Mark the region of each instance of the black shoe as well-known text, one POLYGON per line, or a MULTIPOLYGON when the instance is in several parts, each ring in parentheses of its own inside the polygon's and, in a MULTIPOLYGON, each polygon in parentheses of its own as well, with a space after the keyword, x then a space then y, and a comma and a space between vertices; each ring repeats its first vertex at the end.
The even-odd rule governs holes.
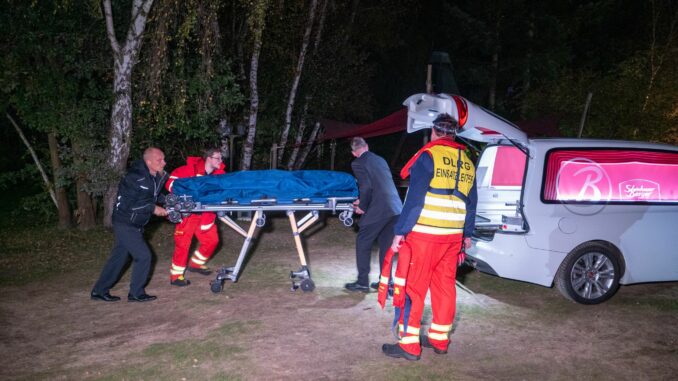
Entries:
POLYGON ((155 300, 158 298, 155 296, 149 295, 144 293, 138 296, 133 296, 130 294, 128 294, 128 302, 146 302, 155 300))
POLYGON ((396 358, 404 358, 409 361, 416 361, 420 359, 420 355, 414 355, 407 352, 398 344, 383 344, 382 348, 382 352, 388 356, 396 358))
POLYGON ((420 337, 420 343, 422 347, 431 348, 433 349, 436 354, 447 354, 448 351, 447 348, 444 350, 439 349, 435 347, 430 343, 427 335, 423 335, 421 336, 420 337))
POLYGON ((361 292, 368 293, 370 289, 369 286, 364 285, 360 284, 357 282, 354 282, 350 283, 346 283, 345 285, 345 289, 355 292, 361 292))
POLYGON ((182 276, 170 282, 170 284, 174 286, 183 287, 190 285, 192 283, 189 281, 182 276))
POLYGON ((188 270, 190 272, 192 272, 207 276, 208 275, 209 275, 213 272, 206 267, 190 267, 189 265, 188 270))
POLYGON ((378 290, 379 286, 379 282, 373 282, 371 283, 370 284, 370 288, 377 290, 378 290))
POLYGON ((115 302, 120 300, 121 298, 117 296, 112 295, 108 292, 101 294, 97 293, 93 290, 91 293, 91 299, 94 300, 98 300, 108 302, 115 302))

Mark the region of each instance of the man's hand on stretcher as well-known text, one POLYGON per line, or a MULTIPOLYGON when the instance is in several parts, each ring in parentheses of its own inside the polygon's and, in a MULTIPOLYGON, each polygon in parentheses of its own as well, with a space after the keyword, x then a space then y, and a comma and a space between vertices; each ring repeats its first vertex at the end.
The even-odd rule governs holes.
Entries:
POLYGON ((157 216, 164 217, 168 215, 168 213, 166 209, 157 205, 156 204, 153 214, 157 216))
POLYGON ((363 210, 358 206, 360 202, 359 198, 357 201, 356 199, 353 203, 354 212, 357 214, 363 214, 366 212, 363 210))

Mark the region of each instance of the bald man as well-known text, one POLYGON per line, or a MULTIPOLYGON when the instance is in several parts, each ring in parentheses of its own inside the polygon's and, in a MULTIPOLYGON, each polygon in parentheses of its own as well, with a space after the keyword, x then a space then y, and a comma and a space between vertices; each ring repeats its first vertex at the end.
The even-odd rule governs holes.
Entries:
POLYGON ((163 201, 164 197, 160 192, 168 176, 164 171, 165 163, 164 154, 159 148, 151 147, 144 151, 143 160, 138 160, 133 163, 119 185, 112 218, 115 241, 111 254, 91 292, 91 300, 110 302, 120 301, 120 297, 111 295, 110 290, 119 278, 122 270, 127 262, 129 255, 133 260, 133 267, 128 298, 128 302, 145 302, 155 300, 156 296, 148 295, 145 290, 150 270, 152 254, 143 236, 144 227, 149 221, 152 215, 167 216, 167 210, 155 204, 163 201))

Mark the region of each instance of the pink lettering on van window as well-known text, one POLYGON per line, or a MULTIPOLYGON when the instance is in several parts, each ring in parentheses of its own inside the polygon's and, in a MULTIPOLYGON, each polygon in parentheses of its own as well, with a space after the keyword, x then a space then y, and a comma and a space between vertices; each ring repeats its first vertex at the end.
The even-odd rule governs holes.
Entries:
POLYGON ((606 150, 598 151, 571 151, 557 152, 549 159, 544 190, 544 199, 555 201, 588 202, 624 201, 631 202, 678 202, 678 154, 634 151, 606 150), (649 158, 649 162, 641 161, 649 158), (583 156, 576 157, 575 153, 583 156))

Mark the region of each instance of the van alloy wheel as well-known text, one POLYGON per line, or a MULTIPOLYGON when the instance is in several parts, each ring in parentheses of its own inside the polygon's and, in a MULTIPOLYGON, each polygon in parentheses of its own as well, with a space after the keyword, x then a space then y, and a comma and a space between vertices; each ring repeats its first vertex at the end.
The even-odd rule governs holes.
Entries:
POLYGON ((569 254, 561 264, 556 277, 555 284, 564 296, 576 302, 584 304, 598 304, 610 298, 618 290, 621 272, 619 255, 605 244, 598 242, 591 242, 579 246, 569 254))

